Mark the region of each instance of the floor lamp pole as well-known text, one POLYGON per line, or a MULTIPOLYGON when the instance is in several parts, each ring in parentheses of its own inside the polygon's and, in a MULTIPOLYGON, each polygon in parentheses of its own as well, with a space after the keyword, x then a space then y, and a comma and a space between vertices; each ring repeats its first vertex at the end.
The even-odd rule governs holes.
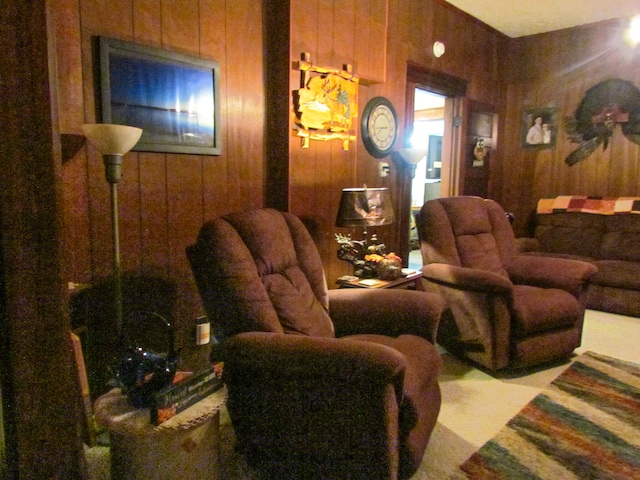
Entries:
POLYGON ((114 302, 116 322, 118 333, 118 344, 121 351, 124 346, 123 302, 122 291, 122 277, 120 253, 119 230, 118 197, 118 187, 117 183, 110 183, 111 214, 112 220, 113 259, 114 293, 114 302))
POLYGON ((103 155, 106 179, 110 186, 110 194, 112 229, 113 251, 114 300, 114 302, 117 330, 118 328, 118 346, 122 352, 124 345, 123 302, 122 291, 122 281, 119 234, 118 188, 118 183, 122 175, 122 155, 111 154, 109 155, 103 155))

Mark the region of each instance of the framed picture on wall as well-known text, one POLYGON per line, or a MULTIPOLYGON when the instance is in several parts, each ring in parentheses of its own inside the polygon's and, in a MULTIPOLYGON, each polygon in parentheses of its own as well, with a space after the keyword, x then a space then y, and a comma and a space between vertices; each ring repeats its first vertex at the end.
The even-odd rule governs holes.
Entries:
POLYGON ((167 51, 162 49, 101 36, 98 38, 100 89, 98 115, 102 122, 135 126, 143 129, 141 139, 132 150, 143 151, 214 155, 221 155, 220 114, 220 65, 215 61, 167 51))
POLYGON ((521 142, 522 148, 529 149, 538 149, 551 148, 555 146, 558 129, 558 108, 532 108, 524 110, 522 118, 522 137, 521 142))

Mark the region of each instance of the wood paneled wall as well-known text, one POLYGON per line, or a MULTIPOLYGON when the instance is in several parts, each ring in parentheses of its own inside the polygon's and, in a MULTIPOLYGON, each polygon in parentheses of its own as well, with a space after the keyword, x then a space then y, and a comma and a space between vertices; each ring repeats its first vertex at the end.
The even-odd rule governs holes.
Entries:
POLYGON ((640 178, 639 174, 640 147, 624 138, 618 126, 606 150, 601 147, 586 159, 571 167, 563 161, 578 145, 569 141, 561 124, 555 148, 540 150, 524 150, 520 147, 521 137, 521 116, 524 108, 554 107, 559 109, 560 124, 566 116, 572 116, 588 88, 608 78, 619 78, 631 81, 640 86, 640 51, 627 46, 623 40, 624 21, 610 21, 602 23, 513 40, 510 45, 508 60, 508 80, 505 92, 506 108, 504 112, 500 141, 503 149, 503 161, 493 177, 494 197, 516 214, 516 231, 521 234, 527 233, 526 227, 539 198, 561 195, 630 196, 640 195, 640 178))
MULTIPOLYGON (((408 62, 454 76, 466 82, 468 99, 505 109, 503 58, 510 40, 441 0, 291 0, 284 2, 245 0, 177 0, 60 0, 54 9, 59 79, 60 126, 62 133, 81 134, 81 124, 95 121, 94 61, 91 46, 94 35, 105 35, 217 60, 222 68, 222 156, 206 156, 132 152, 125 156, 124 177, 120 185, 122 263, 126 271, 160 274, 175 279, 181 287, 183 301, 178 316, 179 338, 187 339, 195 317, 203 312, 183 249, 194 240, 200 225, 208 218, 232 211, 270 205, 289 210, 302 218, 313 234, 324 262, 330 286, 338 276, 351 272, 348 264, 337 259, 334 223, 342 188, 358 186, 389 187, 399 215, 407 172, 391 158, 381 159, 391 165, 391 174, 383 179, 378 176, 378 161, 368 154, 361 141, 358 117, 354 130, 358 138, 346 152, 340 142, 311 142, 310 148, 302 149, 293 129, 293 91, 300 87, 300 72, 292 68, 302 52, 310 53, 313 64, 336 67, 349 63, 363 79, 359 89, 359 113, 373 96, 389 97, 398 112, 402 129, 398 149, 404 144, 405 88, 408 62), (436 39, 447 44, 445 56, 435 59, 430 48, 436 39), (289 49, 279 48, 274 57, 275 34, 282 35, 289 49)), ((86 282, 111 274, 111 254, 108 191, 101 159, 93 147, 87 145, 63 165, 65 235, 64 246, 69 255, 66 270, 69 281, 86 282)), ((399 247, 402 236, 393 225, 375 232, 393 251, 399 247)), ((492 152, 491 168, 500 170, 501 147, 492 152)), ((359 237, 362 232, 339 231, 359 237)))
MULTIPOLYGON (((185 341, 190 343, 194 317, 203 312, 185 255, 185 247, 195 240, 199 228, 205 220, 230 211, 264 206, 264 119, 265 103, 263 70, 262 3, 250 0, 171 0, 61 0, 55 8, 61 133, 81 134, 81 124, 96 121, 94 63, 92 43, 95 36, 104 35, 219 61, 222 73, 221 83, 222 155, 212 156, 130 152, 125 156, 120 191, 120 219, 122 262, 124 271, 157 274, 174 279, 180 286, 182 303, 178 313, 177 324, 185 341)), ((88 144, 63 167, 66 231, 64 243, 68 258, 66 274, 69 281, 87 282, 110 274, 112 262, 108 187, 100 154, 88 144)))
MULTIPOLYGON (((359 86, 359 113, 363 110, 368 100, 379 95, 390 99, 399 114, 401 130, 397 148, 402 148, 404 141, 405 88, 408 61, 464 79, 468 84, 468 95, 478 101, 498 105, 501 100, 499 85, 501 80, 498 60, 502 46, 506 48, 507 38, 439 0, 291 0, 291 59, 297 60, 301 52, 310 52, 313 63, 336 67, 353 63, 356 73, 366 79, 359 86), (380 14, 386 10, 386 42, 368 45, 368 57, 363 57, 361 42, 353 43, 360 31, 381 23, 380 14), (437 60, 430 49, 437 39, 447 44, 447 53, 437 60), (376 82, 379 76, 367 77, 375 68, 366 63, 385 65, 384 82, 376 82)), ((337 277, 351 272, 351 266, 336 258, 335 233, 351 233, 354 238, 361 238, 362 232, 335 228, 334 224, 342 188, 363 186, 390 188, 397 215, 410 214, 400 209, 407 172, 396 164, 391 157, 377 160, 369 155, 362 143, 358 117, 356 130, 358 138, 348 151, 343 151, 340 142, 312 142, 309 149, 301 149, 299 139, 290 138, 290 158, 289 205, 291 211, 306 220, 311 229, 324 261, 329 284, 333 285, 337 277), (383 179, 378 176, 379 160, 391 164, 391 174, 383 179)), ((375 233, 392 251, 399 248, 401 236, 396 225, 376 229, 375 233)), ((299 72, 291 71, 290 90, 299 89, 299 72)))
MULTIPOLYGON (((469 96, 484 103, 499 104, 499 55, 506 38, 440 0, 291 0, 287 2, 244 0, 174 0, 60 0, 55 7, 61 133, 81 134, 81 124, 95 121, 96 103, 92 39, 100 34, 217 60, 222 68, 222 156, 205 156, 131 152, 125 156, 124 176, 120 186, 121 251, 124 271, 165 275, 179 282, 183 298, 178 320, 180 344, 189 342, 193 318, 203 312, 183 249, 194 240, 200 225, 207 219, 230 211, 273 205, 299 215, 309 227, 320 250, 330 286, 339 275, 350 273, 350 265, 337 259, 334 223, 342 188, 363 185, 389 187, 398 208, 405 172, 389 158, 381 160, 392 164, 391 176, 378 178, 378 161, 367 153, 360 138, 358 117, 354 130, 359 139, 345 152, 340 142, 311 142, 311 147, 303 150, 292 129, 293 91, 299 88, 301 73, 292 67, 302 52, 310 53, 313 64, 336 67, 350 63, 363 80, 359 90, 359 112, 373 96, 384 95, 394 103, 403 125, 407 63, 414 62, 467 80, 469 96), (435 39, 446 43, 447 53, 437 60, 430 51, 435 39), (289 43, 287 51, 277 45, 281 38, 289 43), (282 149, 282 139, 288 142, 288 149, 282 149), (279 111, 288 104, 288 113, 279 111)), ((64 246, 69 255, 66 270, 69 281, 88 282, 111 274, 111 251, 108 188, 100 155, 86 144, 63 168, 65 234, 64 246)), ((381 240, 396 250, 401 236, 392 225, 376 232, 381 240)))

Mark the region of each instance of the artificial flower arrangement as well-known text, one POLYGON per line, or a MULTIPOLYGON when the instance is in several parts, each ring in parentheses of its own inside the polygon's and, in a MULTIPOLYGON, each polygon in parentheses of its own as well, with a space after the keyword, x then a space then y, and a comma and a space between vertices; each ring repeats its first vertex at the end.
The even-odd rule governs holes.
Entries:
POLYGON ((386 254, 381 254, 377 253, 365 255, 364 259, 366 263, 373 264, 377 278, 384 280, 395 280, 401 276, 401 258, 393 252, 386 254))
POLYGON ((354 265, 354 275, 360 278, 379 278, 383 280, 393 280, 401 276, 401 258, 393 252, 387 254, 385 244, 378 244, 376 235, 372 235, 370 245, 365 241, 356 241, 347 236, 336 234, 336 241, 340 246, 337 257, 354 265))

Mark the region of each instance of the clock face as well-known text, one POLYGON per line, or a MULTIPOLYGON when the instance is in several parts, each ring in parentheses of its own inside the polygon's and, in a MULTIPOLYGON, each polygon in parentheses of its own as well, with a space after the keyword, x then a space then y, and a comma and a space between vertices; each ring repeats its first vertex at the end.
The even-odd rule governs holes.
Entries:
POLYGON ((381 158, 390 154, 396 142, 398 133, 398 124, 395 110, 388 100, 382 97, 376 97, 369 102, 365 108, 363 115, 362 132, 363 141, 370 154, 377 158, 381 158))
POLYGON ((393 114, 389 108, 385 105, 379 105, 373 110, 369 120, 369 131, 372 141, 379 150, 387 150, 393 142, 395 138, 396 124, 393 114))

